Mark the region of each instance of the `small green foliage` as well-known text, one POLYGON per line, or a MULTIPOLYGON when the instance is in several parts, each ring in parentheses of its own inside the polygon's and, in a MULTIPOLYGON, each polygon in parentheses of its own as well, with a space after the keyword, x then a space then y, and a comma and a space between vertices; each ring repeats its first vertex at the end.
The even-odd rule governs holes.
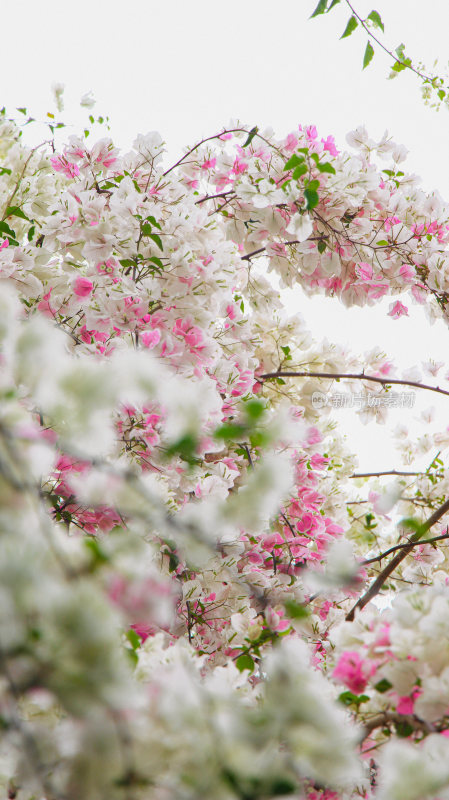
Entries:
POLYGON ((291 794, 296 791, 296 786, 294 781, 284 776, 273 777, 269 792, 270 796, 281 796, 291 794))
POLYGON ((292 178, 295 180, 299 180, 303 175, 307 173, 308 169, 305 163, 298 165, 294 170, 292 174, 292 178))
POLYGON ((243 146, 244 148, 248 146, 252 141, 258 132, 258 126, 254 126, 249 133, 247 138, 243 146))
POLYGON ((109 561, 109 556, 105 552, 95 537, 90 537, 84 540, 84 544, 86 548, 89 552, 91 556, 91 563, 90 568, 93 570, 106 563, 109 561))
POLYGON ((292 155, 290 159, 285 163, 284 168, 287 171, 295 168, 304 162, 304 156, 299 156, 295 154, 293 155, 292 155))
POLYGON ((152 215, 150 215, 146 217, 146 219, 152 226, 157 228, 160 230, 162 230, 160 225, 152 215))
POLYGON ((150 238, 151 238, 159 248, 162 252, 163 250, 163 246, 161 238, 157 234, 151 233, 150 232, 149 237, 150 238))
POLYGON ((141 643, 140 639, 138 635, 135 631, 134 629, 130 628, 126 633, 126 637, 134 651, 138 649, 140 647, 141 643))
POLYGON ((307 187, 304 192, 305 199, 307 204, 307 210, 311 210, 317 206, 319 202, 319 197, 317 191, 308 187, 307 187))
POLYGON ((242 425, 235 423, 223 423, 214 433, 214 437, 217 439, 221 439, 225 441, 229 441, 243 438, 245 434, 245 429, 242 425))
POLYGON ((379 14, 376 10, 372 10, 366 19, 369 20, 374 24, 374 26, 380 29, 384 32, 384 25, 381 18, 379 14))
POLYGON ((354 30, 358 27, 358 21, 357 19, 353 14, 348 21, 348 22, 344 31, 340 39, 346 38, 352 34, 354 30))
POLYGON ((235 662, 238 669, 242 672, 245 670, 253 671, 255 664, 253 659, 250 655, 246 653, 239 656, 235 662))
POLYGON ((310 18, 313 18, 326 12, 327 10, 327 4, 328 0, 319 0, 318 4, 312 14, 310 18))
POLYGON ((196 456, 197 446, 198 444, 197 439, 192 433, 187 433, 170 445, 166 451, 166 456, 169 457, 177 455, 184 461, 191 465, 199 464, 199 460, 196 456))
POLYGON ((371 41, 368 41, 366 47, 363 60, 363 69, 364 69, 368 66, 372 59, 374 55, 374 50, 370 42, 371 41))
POLYGON ((159 257, 153 256, 148 259, 152 264, 153 262, 160 272, 164 271, 164 266, 162 262, 159 257))
POLYGON ((414 518, 403 518, 400 523, 401 526, 413 531, 415 535, 414 538, 418 538, 424 534, 425 530, 423 526, 419 521, 414 518))
POLYGON ((335 174, 335 169, 331 163, 327 162, 322 163, 318 162, 316 165, 320 173, 324 173, 335 174))
POLYGON ((414 730, 412 726, 408 722, 404 721, 405 722, 395 722, 395 729, 398 737, 403 738, 408 738, 412 734, 414 730))
POLYGON ((385 678, 384 678, 378 682, 374 687, 379 693, 384 693, 391 689, 392 688, 392 684, 385 678))
POLYGON ((366 530, 371 531, 373 530, 377 527, 377 523, 375 521, 375 517, 373 514, 369 513, 365 515, 365 519, 364 526, 366 530))
POLYGON ((265 410, 264 404, 258 399, 253 398, 245 402, 244 410, 248 418, 252 423, 260 419, 263 414, 265 410))
POLYGON ((288 599, 284 603, 285 610, 288 616, 292 619, 306 619, 309 615, 309 611, 305 606, 298 603, 294 600, 288 599))
POLYGON ((317 245, 318 250, 320 254, 323 254, 325 252, 327 245, 325 240, 320 240, 317 245))
POLYGON ((369 696, 363 694, 358 696, 348 690, 344 692, 339 695, 338 699, 343 705, 348 706, 354 705, 358 708, 361 704, 366 702, 370 699, 369 696))
POLYGON ((29 221, 29 219, 25 214, 19 207, 15 206, 11 206, 6 209, 6 211, 4 217, 6 218, 10 216, 16 216, 25 220, 29 221))

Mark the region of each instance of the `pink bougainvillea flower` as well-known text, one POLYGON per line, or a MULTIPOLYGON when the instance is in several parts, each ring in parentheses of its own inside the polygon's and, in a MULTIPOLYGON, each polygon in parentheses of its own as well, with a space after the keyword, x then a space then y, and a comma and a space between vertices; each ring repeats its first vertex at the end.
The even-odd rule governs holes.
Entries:
POLYGON ((358 277, 363 280, 371 280, 373 276, 373 270, 372 265, 366 262, 361 262, 356 265, 355 272, 358 277))
POLYGON ((78 176, 80 171, 78 166, 68 161, 65 157, 61 156, 56 156, 49 159, 55 171, 61 172, 68 178, 72 178, 78 176))
POLYGON ((212 169, 215 168, 216 164, 216 158, 211 158, 213 159, 205 160, 201 167, 204 170, 212 169))
POLYGON ((93 287, 93 283, 89 279, 78 276, 75 281, 73 285, 73 290, 76 295, 82 298, 87 297, 92 291, 93 287))
POLYGON ((394 303, 390 304, 388 315, 392 317, 393 319, 397 319, 404 315, 408 315, 408 308, 398 301, 394 303))
POLYGON ((150 331, 146 331, 141 334, 141 339, 145 347, 152 349, 158 344, 161 338, 160 330, 156 328, 156 329, 150 331))
POLYGON ((364 691, 370 677, 374 674, 376 667, 365 660, 356 652, 346 651, 341 655, 332 675, 334 679, 341 682, 351 691, 357 695, 364 691))

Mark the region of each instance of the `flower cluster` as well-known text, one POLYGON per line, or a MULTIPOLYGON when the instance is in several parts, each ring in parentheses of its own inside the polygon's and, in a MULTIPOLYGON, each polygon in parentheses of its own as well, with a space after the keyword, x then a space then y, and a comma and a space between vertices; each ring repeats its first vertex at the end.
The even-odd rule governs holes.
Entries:
MULTIPOLYGON (((426 196, 399 166, 405 154, 387 135, 376 144, 362 128, 347 137, 352 153, 340 152, 332 136, 320 139, 314 126, 300 127, 283 139, 235 123, 191 148, 173 166, 167 163, 160 134, 140 135, 124 155, 106 138, 91 146, 87 138, 72 137, 62 148, 23 145, 18 125, 0 116, 0 346, 0 488, 2 531, 0 539, 0 719, 4 732, 0 749, 0 782, 9 796, 165 800, 300 797, 316 800, 448 796, 447 741, 449 722, 445 552, 423 535, 440 522, 447 480, 442 453, 413 484, 399 473, 392 487, 372 486, 367 498, 352 499, 364 483, 350 483, 357 464, 325 413, 317 413, 311 396, 343 376, 351 389, 385 399, 391 382, 419 385, 422 375, 400 376, 378 349, 359 357, 327 342, 314 343, 300 315, 288 316, 269 272, 286 285, 337 297, 346 305, 372 305, 386 295, 425 305, 430 318, 447 317, 449 209, 437 194, 426 196), (353 611, 369 602, 368 581, 377 579, 379 543, 395 549, 397 533, 375 531, 394 507, 420 516, 410 522, 403 554, 385 576, 394 591, 402 581, 436 584, 400 595, 391 612, 353 611), (435 765, 423 771, 415 794, 403 794, 399 765, 429 760, 435 765), (426 529, 427 509, 437 515, 426 529)), ((387 406, 373 403, 359 413, 384 419, 387 406)), ((396 320, 409 309, 396 299, 388 312, 396 320)), ((407 440, 407 456, 426 445, 407 440)), ((434 377, 440 367, 429 362, 424 371, 434 377)), ((449 443, 447 433, 438 435, 442 451, 449 443)))

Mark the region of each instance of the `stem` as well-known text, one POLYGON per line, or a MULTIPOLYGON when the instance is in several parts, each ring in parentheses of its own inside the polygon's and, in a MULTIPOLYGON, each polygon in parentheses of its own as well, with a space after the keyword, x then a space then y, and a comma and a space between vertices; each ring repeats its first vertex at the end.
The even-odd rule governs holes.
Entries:
POLYGON ((360 473, 355 473, 348 477, 352 479, 360 478, 377 477, 389 475, 398 476, 414 476, 425 475, 429 473, 424 472, 400 471, 393 469, 394 470, 380 471, 382 472, 360 473))
MULTIPOLYGON (((237 133, 235 132, 245 133, 249 134, 250 132, 243 128, 234 128, 236 129, 224 130, 217 134, 208 137, 202 140, 185 153, 176 163, 165 172, 163 174, 164 178, 167 175, 183 162, 183 161, 203 144, 209 141, 219 138, 228 133, 237 133)), ((256 133, 258 136, 266 141, 263 137, 256 133)))
POLYGON ((449 396, 449 391, 418 382, 399 379, 383 378, 367 375, 363 373, 356 374, 348 373, 333 373, 297 371, 280 371, 262 374, 259 378, 265 380, 286 377, 304 377, 330 379, 335 380, 339 379, 360 380, 364 380, 378 383, 384 386, 397 385, 401 385, 424 389, 449 396))
MULTIPOLYGON (((367 565, 381 560, 388 555, 395 551, 405 548, 410 547, 410 542, 399 544, 390 548, 379 555, 370 559, 367 559, 361 562, 362 565, 367 565)), ((446 533, 429 539, 423 540, 418 540, 412 544, 413 548, 415 546, 426 544, 432 544, 439 540, 443 540, 449 538, 449 531, 446 531, 446 533)))
POLYGON ((376 42, 379 46, 389 57, 393 59, 395 63, 400 63, 407 69, 411 70, 413 72, 424 82, 433 84, 437 76, 433 77, 428 76, 418 70, 411 63, 410 65, 405 62, 389 49, 374 35, 364 19, 358 14, 349 0, 346 0, 346 2, 352 12, 367 34, 369 38, 376 42))
POLYGON ((362 610, 380 591, 386 580, 409 553, 425 533, 449 511, 449 499, 446 500, 429 518, 415 534, 410 538, 410 542, 402 548, 384 568, 364 595, 362 595, 350 611, 346 617, 346 621, 354 621, 355 610, 362 610))
POLYGON ((402 714, 392 711, 385 711, 376 715, 364 723, 363 737, 362 741, 368 737, 373 730, 383 727, 390 723, 403 724, 405 723, 410 725, 415 730, 419 731, 432 732, 436 730, 432 724, 422 720, 414 715, 402 714))

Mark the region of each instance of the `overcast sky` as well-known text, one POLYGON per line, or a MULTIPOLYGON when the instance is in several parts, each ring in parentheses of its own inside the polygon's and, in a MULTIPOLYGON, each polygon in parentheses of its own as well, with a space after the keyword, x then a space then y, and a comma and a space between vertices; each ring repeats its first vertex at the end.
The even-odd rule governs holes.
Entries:
MULTIPOLYGON (((129 147, 136 134, 159 129, 174 160, 185 146, 217 131, 233 117, 250 125, 271 126, 280 137, 302 124, 316 124, 322 137, 332 133, 342 148, 348 131, 364 123, 374 139, 387 130, 409 149, 408 169, 421 175, 424 187, 449 198, 449 111, 431 111, 421 102, 418 81, 409 73, 388 82, 389 61, 378 49, 370 67, 362 73, 361 64, 367 38, 358 30, 347 40, 338 41, 349 15, 344 0, 326 17, 308 20, 318 0, 226 0, 225 4, 206 0, 134 0, 128 4, 114 0, 78 0, 74 4, 53 0, 17 0, 2 7, 2 102, 10 114, 16 106, 25 106, 37 117, 54 110, 50 88, 53 81, 66 84, 65 120, 73 122, 78 133, 86 116, 78 106, 80 96, 91 89, 97 99, 96 114, 109 114, 113 138, 121 147, 129 147)), ((419 310, 413 309, 410 319, 393 320, 369 309, 348 311, 335 302, 309 301, 297 293, 288 305, 303 312, 316 335, 348 343, 358 352, 379 344, 403 364, 414 364, 427 356, 446 357, 449 341, 445 328, 420 322, 419 310)), ((449 2, 440 0, 374 0, 385 24, 385 41, 394 48, 402 41, 416 61, 422 59, 430 71, 437 56, 443 68, 448 59, 449 2)), ((360 464, 363 469, 392 467, 394 457, 387 435, 379 447, 379 433, 372 425, 365 429, 360 464)), ((369 0, 354 0, 357 9, 366 14, 374 7, 369 0)), ((362 441, 357 422, 350 418, 344 426, 362 441)))

